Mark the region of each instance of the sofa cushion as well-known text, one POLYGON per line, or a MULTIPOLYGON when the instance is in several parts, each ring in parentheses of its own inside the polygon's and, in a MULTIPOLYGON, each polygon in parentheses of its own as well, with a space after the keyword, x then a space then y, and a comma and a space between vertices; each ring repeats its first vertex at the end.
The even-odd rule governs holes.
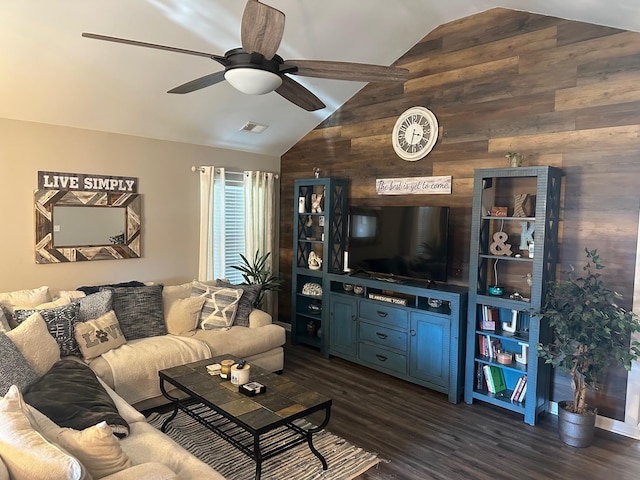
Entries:
POLYGON ((60 426, 82 430, 103 421, 107 422, 116 436, 127 436, 129 429, 128 424, 120 415, 113 400, 100 383, 91 369, 85 364, 69 359, 63 359, 58 362, 45 374, 27 388, 23 394, 26 402, 44 414, 60 426))
POLYGON ((120 324, 121 330, 127 340, 163 335, 167 333, 164 317, 162 291, 163 285, 152 285, 148 286, 126 287, 104 287, 113 291, 113 309, 120 324))
POLYGON ((155 480, 174 480, 178 479, 177 475, 169 467, 157 462, 148 462, 141 464, 135 465, 123 471, 105 477, 105 480, 130 480, 134 479, 155 480))
POLYGON ((85 322, 89 320, 96 319, 106 314, 113 309, 113 292, 109 290, 104 290, 73 300, 73 302, 79 304, 78 322, 85 322))
POLYGON ((262 353, 281 346, 286 342, 286 334, 285 329, 278 325, 274 324, 270 324, 260 328, 259 333, 254 329, 243 327, 233 326, 229 330, 221 331, 214 331, 198 329, 194 334, 192 338, 205 342, 211 351, 212 356, 222 355, 227 353, 240 357, 245 357, 262 353))
POLYGON ((254 307, 254 303, 261 290, 261 285, 234 285, 224 280, 216 280, 216 285, 219 287, 242 289, 243 293, 238 304, 238 307, 234 321, 234 325, 243 326, 249 326, 249 316, 254 307))
POLYGON ((176 335, 182 335, 197 329, 201 311, 206 300, 204 296, 198 297, 181 298, 169 297, 164 297, 164 312, 166 325, 168 333, 176 335))
POLYGON ((74 336, 74 328, 78 317, 79 305, 75 303, 68 304, 53 308, 37 309, 30 309, 26 310, 18 309, 14 311, 14 319, 18 324, 24 321, 35 312, 39 312, 47 325, 49 331, 59 345, 61 356, 74 355, 80 354, 79 347, 74 336))
POLYGON ((244 290, 238 289, 210 286, 199 282, 194 282, 191 295, 194 296, 205 296, 205 302, 201 311, 199 321, 199 327, 206 330, 225 330, 231 327, 234 321, 239 302, 244 290))
POLYGON ((48 371, 60 358, 60 350, 58 344, 50 334, 46 324, 43 318, 39 312, 35 312, 14 329, 10 331, 6 334, 21 352, 29 364, 31 365, 38 375, 42 375, 48 371))
POLYGON ((77 323, 75 329, 75 336, 84 360, 89 361, 106 352, 112 349, 117 348, 126 343, 126 339, 122 333, 119 323, 114 311, 111 310, 103 315, 95 319, 77 323))
POLYGON ((145 286, 145 284, 141 282, 137 281, 127 281, 129 282, 124 282, 112 284, 99 285, 95 286, 82 286, 77 288, 77 290, 82 292, 87 296, 91 294, 96 293, 100 291, 106 287, 136 287, 145 286))
POLYGON ((0 396, 5 395, 12 385, 16 385, 18 389, 22 392, 32 383, 38 379, 38 374, 28 362, 18 348, 5 333, 0 332, 0 396))
POLYGON ((43 435, 36 430, 28 417, 27 408, 17 388, 12 386, 0 402, 0 455, 4 461, 12 479, 35 479, 50 480, 75 479, 80 480, 85 478, 85 472, 80 462, 76 459, 45 439, 43 435))

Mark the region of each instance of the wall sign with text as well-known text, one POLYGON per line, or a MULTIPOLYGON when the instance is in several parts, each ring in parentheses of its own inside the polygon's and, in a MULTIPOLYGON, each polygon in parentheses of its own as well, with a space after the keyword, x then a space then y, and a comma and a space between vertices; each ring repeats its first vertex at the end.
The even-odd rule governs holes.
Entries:
POLYGON ((116 192, 125 193, 137 193, 138 187, 138 179, 135 177, 125 177, 72 173, 38 171, 38 189, 74 191, 116 192))
POLYGON ((376 179, 376 191, 378 195, 398 195, 421 194, 451 194, 452 176, 433 176, 431 177, 414 177, 404 178, 376 179))

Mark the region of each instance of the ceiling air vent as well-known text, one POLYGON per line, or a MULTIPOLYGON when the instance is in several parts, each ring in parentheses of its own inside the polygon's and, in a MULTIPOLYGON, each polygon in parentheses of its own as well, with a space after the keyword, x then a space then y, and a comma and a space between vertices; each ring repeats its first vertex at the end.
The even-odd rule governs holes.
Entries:
POLYGON ((262 133, 264 130, 268 128, 268 126, 267 125, 263 125, 252 121, 248 121, 240 130, 242 131, 246 131, 258 134, 262 133))

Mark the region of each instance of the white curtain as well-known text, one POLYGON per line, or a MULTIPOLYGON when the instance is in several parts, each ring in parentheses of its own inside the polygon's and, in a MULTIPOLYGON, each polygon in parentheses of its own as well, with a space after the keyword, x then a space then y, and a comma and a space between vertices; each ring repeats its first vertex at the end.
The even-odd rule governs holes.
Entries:
MULTIPOLYGON (((274 274, 278 274, 275 269, 277 265, 276 252, 276 185, 277 175, 272 173, 256 171, 244 171, 245 226, 245 246, 247 259, 252 259, 259 250, 261 256, 268 252, 272 252, 266 265, 274 274)), ((266 292, 262 309, 275 316, 275 299, 274 292, 266 292)))
POLYGON ((224 217, 224 203, 225 173, 224 168, 216 168, 211 166, 200 167, 200 233, 199 256, 199 269, 198 278, 202 281, 207 281, 225 277, 219 274, 220 268, 224 269, 224 262, 220 262, 224 257, 224 234, 225 230, 224 217))

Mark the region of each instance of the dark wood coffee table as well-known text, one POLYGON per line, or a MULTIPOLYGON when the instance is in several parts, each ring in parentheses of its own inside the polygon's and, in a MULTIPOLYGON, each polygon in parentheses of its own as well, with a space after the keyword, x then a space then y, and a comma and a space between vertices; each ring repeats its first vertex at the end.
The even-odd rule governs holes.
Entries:
POLYGON ((181 410, 256 461, 256 480, 260 479, 263 462, 296 446, 306 442, 314 455, 322 462, 323 471, 328 468, 326 461, 313 445, 313 435, 323 429, 329 423, 332 400, 321 394, 288 380, 285 375, 270 373, 251 364, 251 381, 257 381, 266 386, 266 392, 250 397, 238 392, 238 386, 217 376, 207 374, 206 366, 226 359, 241 360, 229 354, 159 371, 161 390, 164 396, 173 402, 174 410, 161 427, 162 432, 181 410), (324 410, 324 419, 317 427, 303 428, 293 421, 324 410), (166 382, 178 388, 186 397, 180 398, 167 393, 166 382))

